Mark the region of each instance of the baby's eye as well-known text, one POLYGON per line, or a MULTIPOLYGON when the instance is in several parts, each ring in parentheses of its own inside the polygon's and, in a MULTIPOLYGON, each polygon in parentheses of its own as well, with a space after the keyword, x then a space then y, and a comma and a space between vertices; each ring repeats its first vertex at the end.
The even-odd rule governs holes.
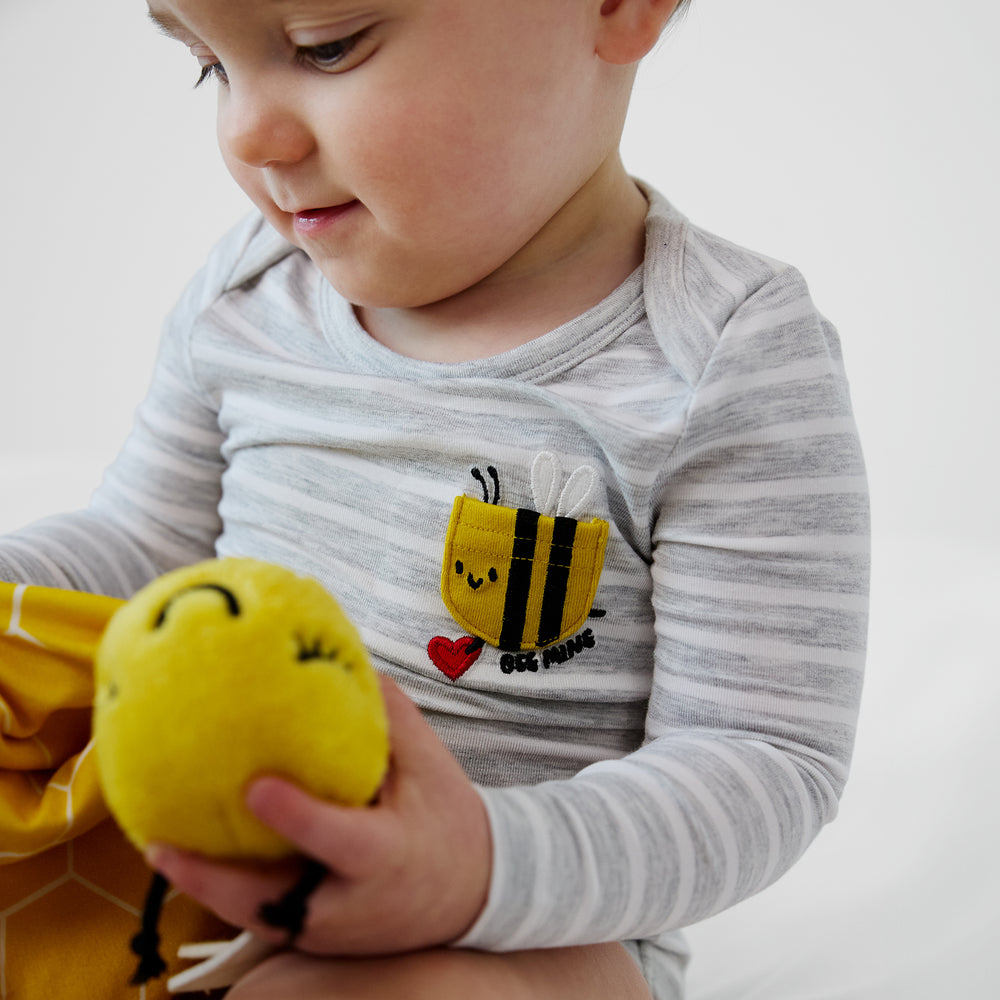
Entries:
POLYGON ((221 84, 228 84, 228 79, 224 67, 220 62, 214 62, 202 66, 200 75, 195 84, 195 88, 199 87, 207 80, 211 78, 216 78, 221 84))
POLYGON ((312 46, 300 46, 297 51, 297 58, 300 62, 327 73, 341 73, 353 68, 365 60, 374 49, 370 36, 371 28, 369 27, 343 38, 312 46))

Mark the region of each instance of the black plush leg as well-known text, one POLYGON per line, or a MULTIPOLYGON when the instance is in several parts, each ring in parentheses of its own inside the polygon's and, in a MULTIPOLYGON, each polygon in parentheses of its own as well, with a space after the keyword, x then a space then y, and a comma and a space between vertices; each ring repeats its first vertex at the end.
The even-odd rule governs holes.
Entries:
POLYGON ((259 917, 270 926, 287 931, 289 946, 293 945, 304 927, 310 897, 328 873, 328 868, 320 862, 313 859, 306 859, 303 872, 298 881, 279 900, 260 906, 259 917))
POLYGON ((143 912, 140 932, 134 936, 131 942, 131 950, 140 960, 131 981, 131 985, 141 985, 162 975, 166 969, 166 965, 159 953, 160 939, 158 929, 159 921, 165 897, 169 887, 168 881, 158 873, 154 873, 148 890, 143 912))

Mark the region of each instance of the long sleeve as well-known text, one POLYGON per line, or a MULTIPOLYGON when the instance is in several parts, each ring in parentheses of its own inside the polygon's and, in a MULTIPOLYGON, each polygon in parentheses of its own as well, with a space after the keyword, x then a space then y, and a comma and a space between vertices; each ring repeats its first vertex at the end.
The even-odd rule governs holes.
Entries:
POLYGON ((835 810, 848 772, 861 687, 867 625, 868 511, 865 475, 835 334, 815 312, 797 274, 787 269, 733 311, 693 392, 683 433, 661 474, 660 504, 652 525, 655 668, 643 747, 622 759, 594 764, 572 778, 529 787, 482 789, 494 835, 495 867, 488 906, 461 945, 499 950, 656 936, 708 916, 766 887, 793 864, 835 810))
POLYGON ((165 324, 151 385, 136 413, 131 433, 86 509, 46 518, 0 539, 0 579, 126 597, 161 572, 211 555, 222 525, 216 508, 221 494, 220 477, 225 465, 219 450, 223 440, 214 403, 198 390, 189 355, 190 335, 202 312, 222 293, 260 224, 257 219, 230 232, 191 283, 165 324))

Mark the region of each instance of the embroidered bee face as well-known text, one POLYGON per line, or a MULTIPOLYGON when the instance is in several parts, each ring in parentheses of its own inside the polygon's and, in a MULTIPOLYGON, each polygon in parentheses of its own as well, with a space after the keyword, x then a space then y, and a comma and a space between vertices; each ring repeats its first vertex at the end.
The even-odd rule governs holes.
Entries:
MULTIPOLYGON (((455 620, 471 634, 505 651, 536 649, 561 641, 578 632, 590 613, 602 569, 609 525, 598 519, 585 523, 564 515, 550 516, 531 509, 501 507, 494 501, 457 496, 452 510, 442 567, 441 596, 455 620)), ((539 458, 555 462, 547 453, 539 458)))

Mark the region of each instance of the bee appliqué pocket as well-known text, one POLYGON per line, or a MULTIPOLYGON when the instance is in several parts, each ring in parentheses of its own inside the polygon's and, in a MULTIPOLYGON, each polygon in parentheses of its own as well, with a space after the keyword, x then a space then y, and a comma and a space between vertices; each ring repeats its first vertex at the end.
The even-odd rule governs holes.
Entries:
MULTIPOLYGON (((587 465, 573 473, 556 504, 555 516, 530 509, 504 507, 492 502, 462 495, 456 498, 449 523, 442 566, 441 589, 443 601, 456 622, 470 634, 506 652, 538 649, 567 639, 581 629, 591 612, 603 566, 609 526, 604 520, 579 521, 572 515, 588 502, 595 490, 598 475, 587 465)), ((532 470, 533 491, 539 507, 552 507, 558 485, 558 465, 550 452, 537 457, 532 470)))

